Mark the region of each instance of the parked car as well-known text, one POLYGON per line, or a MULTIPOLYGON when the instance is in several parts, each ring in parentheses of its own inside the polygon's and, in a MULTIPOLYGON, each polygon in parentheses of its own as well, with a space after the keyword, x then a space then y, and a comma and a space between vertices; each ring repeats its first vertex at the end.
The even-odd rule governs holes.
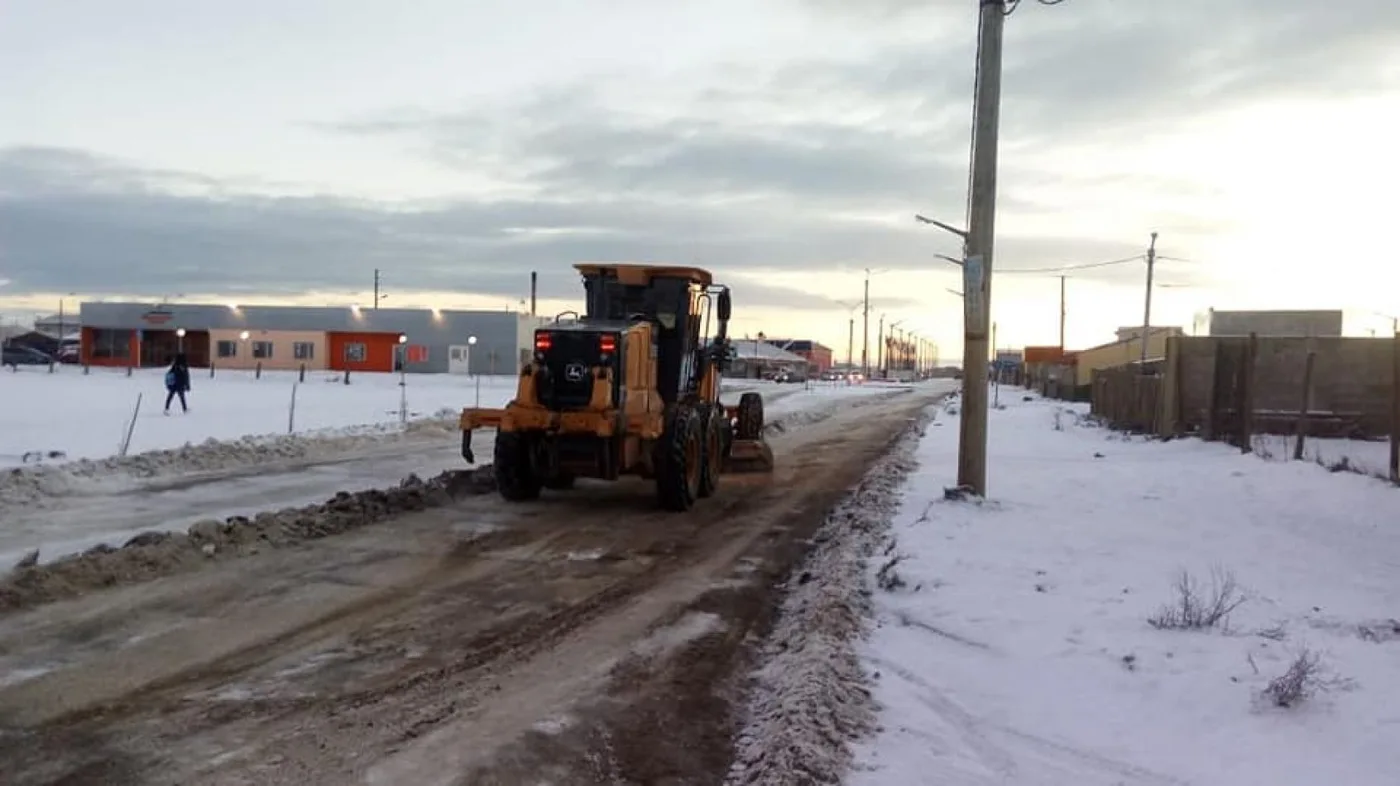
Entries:
POLYGON ((53 357, 41 351, 23 346, 5 346, 2 351, 3 357, 0 361, 0 365, 17 367, 21 365, 47 365, 56 362, 53 357))

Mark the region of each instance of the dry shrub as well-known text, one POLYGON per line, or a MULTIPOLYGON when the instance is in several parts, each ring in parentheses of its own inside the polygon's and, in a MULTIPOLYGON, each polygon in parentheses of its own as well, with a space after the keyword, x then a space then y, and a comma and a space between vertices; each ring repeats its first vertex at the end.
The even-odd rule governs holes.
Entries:
POLYGON ((1211 570, 1211 581, 1208 590, 1203 590, 1194 577, 1184 570, 1180 574, 1176 586, 1176 599, 1163 607, 1147 621, 1155 628, 1163 630, 1202 630, 1227 626, 1229 615, 1246 600, 1232 574, 1220 567, 1211 570))

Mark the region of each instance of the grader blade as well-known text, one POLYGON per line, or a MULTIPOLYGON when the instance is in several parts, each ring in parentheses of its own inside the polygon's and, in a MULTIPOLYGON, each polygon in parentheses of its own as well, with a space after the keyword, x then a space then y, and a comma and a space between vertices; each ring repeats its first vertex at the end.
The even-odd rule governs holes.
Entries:
POLYGON ((723 472, 729 474, 770 473, 774 471, 775 464, 772 450, 766 441, 761 438, 757 439, 736 439, 732 444, 730 452, 724 463, 723 472))

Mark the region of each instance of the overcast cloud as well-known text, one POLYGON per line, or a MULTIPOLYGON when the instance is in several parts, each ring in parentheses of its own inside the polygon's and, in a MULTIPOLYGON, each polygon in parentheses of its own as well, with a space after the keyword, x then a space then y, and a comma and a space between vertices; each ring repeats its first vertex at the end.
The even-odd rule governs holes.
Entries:
MULTIPOLYGON (((544 297, 577 295, 568 267, 577 260, 645 259, 704 264, 736 277, 763 271, 930 267, 933 252, 957 253, 950 239, 912 222, 917 211, 959 222, 964 213, 974 18, 970 4, 820 0, 792 0, 816 25, 857 27, 872 43, 863 54, 795 53, 784 62, 749 66, 741 60, 694 64, 684 79, 642 72, 629 79, 566 76, 508 95, 466 100, 445 84, 439 100, 324 116, 274 118, 336 144, 369 145, 416 165, 443 169, 477 185, 431 200, 368 200, 324 191, 315 196, 277 196, 257 182, 280 177, 274 164, 239 181, 108 156, 99 114, 82 146, 52 147, 46 138, 0 138, 0 270, 13 293, 61 291, 159 293, 250 289, 269 294, 363 289, 373 267, 415 288, 522 297, 530 270, 540 270, 544 297)), ((1189 124, 1243 103, 1279 96, 1316 97, 1394 88, 1382 61, 1400 42, 1400 3, 1372 0, 1325 3, 1285 0, 1139 2, 1072 0, 1050 8, 1025 0, 1008 24, 998 256, 1004 268, 1034 268, 1118 258, 1140 250, 1140 226, 1104 226, 1098 236, 1065 236, 1045 228, 1057 209, 1038 191, 1048 183, 1106 195, 1124 185, 1113 172, 1088 171, 1057 155, 1059 149, 1123 145, 1148 131, 1189 124)), ((1226 229, 1218 215, 1163 209, 1141 219, 1187 240, 1226 229)), ((832 299, 746 279, 746 302, 803 309, 830 309, 832 299)), ((1158 197, 1200 198, 1201 183, 1126 176, 1158 197)), ((42 95, 30 94, 26 103, 0 102, 0 129, 17 113, 46 111, 42 95)), ((1111 266, 1081 275, 1113 282, 1129 274, 1111 266)), ((890 310, 916 302, 919 293, 880 299, 890 310)), ((354 90, 326 70, 324 90, 354 90)), ((61 65, 36 64, 50 80, 63 80, 61 65)), ((29 13, 62 13, 33 2, 29 13)))

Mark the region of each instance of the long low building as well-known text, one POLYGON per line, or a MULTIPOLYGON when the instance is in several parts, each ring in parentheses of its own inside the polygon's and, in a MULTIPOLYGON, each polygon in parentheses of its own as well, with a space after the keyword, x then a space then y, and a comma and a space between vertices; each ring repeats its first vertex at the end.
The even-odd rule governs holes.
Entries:
POLYGON ((303 307, 113 302, 84 302, 80 307, 82 361, 88 365, 154 367, 167 365, 182 351, 195 367, 290 369, 385 372, 403 369, 408 372, 515 374, 530 357, 534 330, 543 320, 514 311, 471 311, 337 307, 303 307))

